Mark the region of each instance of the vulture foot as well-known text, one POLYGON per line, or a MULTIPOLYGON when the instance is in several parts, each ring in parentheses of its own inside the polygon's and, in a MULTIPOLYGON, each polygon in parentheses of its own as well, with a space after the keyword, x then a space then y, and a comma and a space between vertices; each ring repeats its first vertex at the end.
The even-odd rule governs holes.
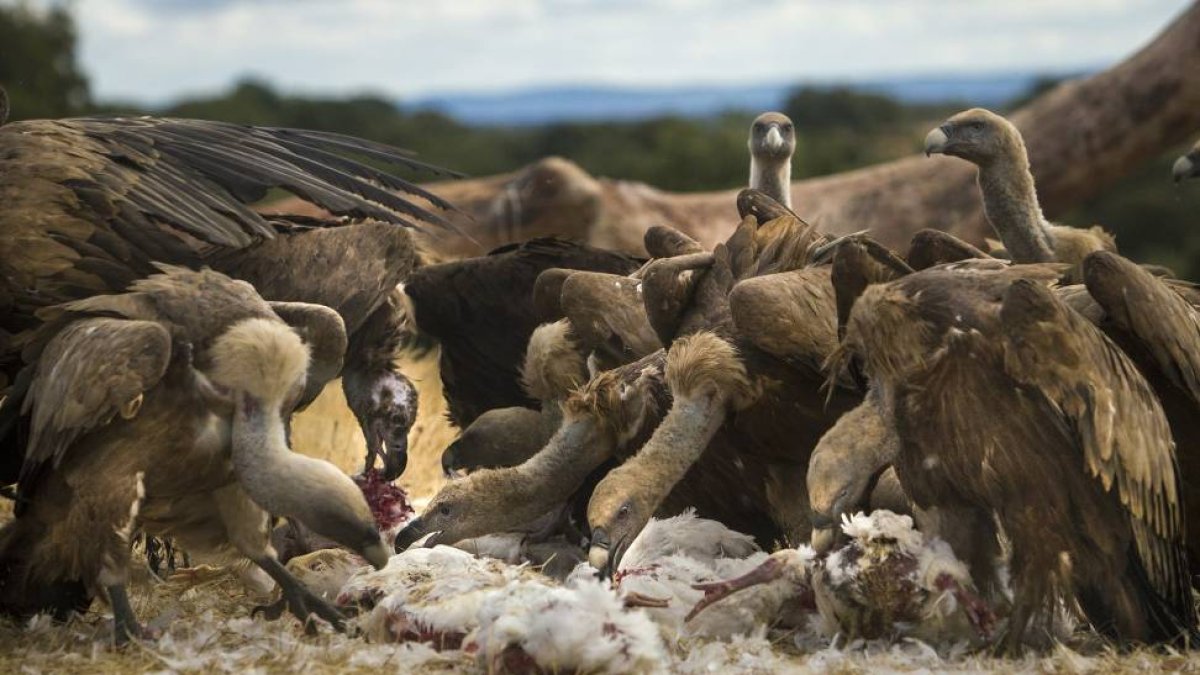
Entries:
POLYGON ((950 591, 965 612, 968 619, 982 638, 990 640, 994 632, 996 621, 996 616, 988 603, 972 591, 964 587, 956 580, 948 574, 942 573, 935 581, 935 587, 942 591, 950 591))
POLYGON ((293 576, 275 558, 264 558, 256 562, 278 583, 282 593, 281 599, 271 604, 258 606, 253 609, 251 615, 255 616, 260 613, 270 620, 276 620, 281 617, 285 608, 300 620, 305 626, 306 633, 312 635, 316 633, 317 627, 313 616, 326 620, 339 632, 346 632, 346 617, 329 603, 311 592, 293 576))

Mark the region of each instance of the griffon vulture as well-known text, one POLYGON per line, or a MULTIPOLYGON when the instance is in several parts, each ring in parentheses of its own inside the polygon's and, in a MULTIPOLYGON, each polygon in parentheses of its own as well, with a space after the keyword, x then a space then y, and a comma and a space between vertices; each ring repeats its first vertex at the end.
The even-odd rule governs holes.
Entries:
POLYGON ((752 124, 748 141, 748 147, 751 157, 749 187, 761 191, 785 207, 791 208, 791 162, 796 142, 794 126, 787 116, 777 112, 767 112, 758 116, 752 124))
POLYGON ((352 480, 330 464, 292 452, 286 442, 285 421, 316 373, 335 371, 346 341, 342 319, 329 308, 298 303, 267 304, 250 285, 215 272, 163 267, 164 272, 135 282, 126 294, 97 296, 55 307, 24 352, 34 367, 22 409, 31 419, 29 446, 21 470, 16 518, 0 531, 0 607, 18 615, 50 610, 60 615, 103 591, 113 607, 117 641, 142 634, 125 591, 130 569, 130 537, 139 530, 176 539, 190 550, 250 559, 272 577, 283 591, 282 603, 303 621, 313 613, 341 627, 341 617, 330 605, 306 590, 279 563, 269 541, 269 515, 286 516, 357 552, 379 568, 389 556, 364 498, 352 480), (311 349, 278 314, 286 314, 309 334, 311 349))

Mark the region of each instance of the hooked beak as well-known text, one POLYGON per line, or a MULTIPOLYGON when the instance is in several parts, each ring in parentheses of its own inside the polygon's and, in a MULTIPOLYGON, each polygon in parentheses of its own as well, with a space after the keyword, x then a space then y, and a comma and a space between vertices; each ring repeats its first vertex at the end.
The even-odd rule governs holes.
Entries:
POLYGON ((765 137, 765 144, 772 152, 778 152, 783 149, 785 143, 777 125, 772 125, 767 133, 765 137))
MULTIPOLYGON (((394 549, 397 554, 406 550, 419 540, 429 534, 426 526, 420 517, 409 522, 397 535, 394 544, 394 549)), ((440 532, 435 532, 424 542, 424 547, 431 547, 435 545, 440 532)))
POLYGON ((615 546, 611 545, 610 538, 607 532, 602 528, 597 528, 592 531, 588 556, 589 563, 598 570, 598 576, 607 579, 612 579, 613 575, 619 568, 620 562, 627 547, 625 537, 617 542, 615 546))
POLYGON ((925 139, 924 148, 924 152, 927 157, 933 154, 943 154, 949 142, 948 125, 944 125, 936 128, 929 132, 925 139))
POLYGON ((383 475, 386 481, 394 481, 404 473, 407 463, 408 438, 406 433, 398 438, 387 441, 384 459, 383 475))
POLYGON ((1191 153, 1178 157, 1173 165, 1172 172, 1174 182, 1178 183, 1188 178, 1200 176, 1200 156, 1195 156, 1191 153))

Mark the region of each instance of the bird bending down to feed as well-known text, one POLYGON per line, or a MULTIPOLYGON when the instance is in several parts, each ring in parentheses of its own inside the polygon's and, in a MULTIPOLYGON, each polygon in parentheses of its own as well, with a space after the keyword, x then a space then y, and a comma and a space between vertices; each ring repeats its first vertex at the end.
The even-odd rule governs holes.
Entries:
POLYGON ((288 516, 365 557, 376 568, 386 564, 388 553, 361 492, 350 479, 331 464, 291 452, 286 441, 285 421, 310 376, 311 354, 342 355, 319 344, 345 344, 344 328, 338 314, 322 306, 285 303, 293 320, 306 327, 316 346, 310 349, 248 284, 209 270, 193 271, 163 266, 162 272, 134 283, 126 294, 96 296, 43 311, 46 320, 24 351, 33 371, 22 411, 30 416, 30 442, 21 470, 15 518, 0 531, 0 609, 20 616, 48 610, 60 616, 89 603, 93 593, 104 593, 114 610, 116 640, 143 635, 126 594, 130 568, 130 537, 137 531, 174 538, 190 551, 251 560, 278 582, 284 597, 268 614, 286 607, 305 622, 314 614, 341 627, 341 614, 297 583, 278 561, 269 542, 269 515, 288 516))

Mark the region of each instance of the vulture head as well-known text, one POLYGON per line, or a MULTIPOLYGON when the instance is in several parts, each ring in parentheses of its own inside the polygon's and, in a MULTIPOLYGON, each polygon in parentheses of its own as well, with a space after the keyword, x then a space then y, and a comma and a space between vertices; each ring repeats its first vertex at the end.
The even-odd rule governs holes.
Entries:
POLYGON ((318 534, 354 550, 378 568, 385 565, 388 557, 373 516, 360 490, 349 477, 329 463, 293 453, 287 443, 285 420, 303 393, 310 357, 308 348, 292 329, 277 319, 251 318, 235 324, 216 339, 210 351, 212 366, 208 374, 216 390, 226 394, 233 410, 231 442, 234 471, 247 493, 260 506, 274 515, 294 517, 318 534))
POLYGON ((793 124, 787 116, 777 112, 768 112, 760 115, 755 119, 751 127, 748 145, 752 157, 772 163, 790 160, 794 151, 796 142, 793 124))
POLYGON ((402 552, 424 537, 428 536, 423 545, 428 548, 439 544, 450 545, 462 540, 506 530, 516 521, 531 522, 543 514, 539 509, 532 509, 525 518, 513 511, 520 511, 507 496, 514 492, 512 472, 496 469, 481 469, 460 480, 447 483, 431 501, 421 516, 409 522, 397 536, 395 542, 395 552, 402 552))
MULTIPOLYGON (((1173 165, 1172 170, 1173 178, 1176 183, 1180 182, 1185 179, 1200 177, 1200 142, 1198 140, 1188 153, 1179 157, 1173 165)), ((2 111, 4 110, 2 99, 0 99, 0 123, 2 123, 3 116, 2 111)))
POLYGON ((347 402, 364 432, 368 454, 366 470, 373 469, 376 456, 383 455, 383 476, 389 481, 395 480, 403 473, 407 465, 408 433, 416 419, 418 406, 418 393, 412 382, 400 372, 387 368, 370 373, 348 370, 343 375, 347 402))
POLYGON ((900 441, 884 420, 874 394, 857 407, 843 415, 820 440, 811 455, 807 476, 807 483, 814 531, 836 528, 843 516, 868 508, 872 492, 898 451, 900 441))
POLYGON ((980 166, 987 165, 998 159, 1014 156, 1025 157, 1022 137, 1014 125, 1003 117, 983 108, 974 108, 954 115, 926 136, 924 148, 926 155, 943 154, 961 158, 980 166))
POLYGON ((475 419, 444 451, 441 460, 444 473, 447 478, 454 478, 460 471, 469 473, 479 469, 515 466, 525 461, 543 447, 548 439, 542 430, 542 413, 530 408, 514 406, 489 410, 475 419))

